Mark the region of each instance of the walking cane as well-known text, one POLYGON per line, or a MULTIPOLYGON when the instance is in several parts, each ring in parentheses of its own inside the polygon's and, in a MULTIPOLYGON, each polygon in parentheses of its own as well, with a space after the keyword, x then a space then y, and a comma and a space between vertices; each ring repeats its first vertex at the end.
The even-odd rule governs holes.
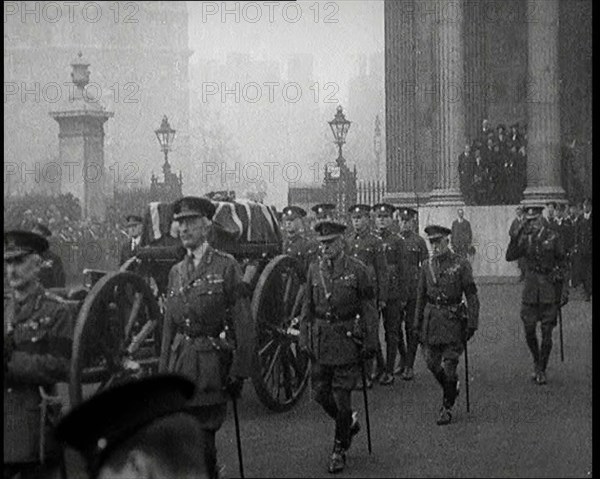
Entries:
POLYGON ((237 399, 232 395, 233 410, 237 444, 238 459, 240 474, 241 479, 244 479, 244 474, 242 453, 239 423, 239 419, 237 405, 237 399))
POLYGON ((469 378, 468 357, 467 340, 465 340, 464 343, 465 365, 465 376, 466 406, 467 412, 470 412, 470 407, 469 384, 469 378))
POLYGON ((563 329, 562 314, 562 310, 559 306, 558 313, 559 330, 560 346, 560 354, 561 362, 564 362, 564 356, 563 335, 563 329))
POLYGON ((362 363, 362 388, 364 401, 366 424, 367 428, 368 448, 369 454, 373 453, 372 452, 371 432, 370 427, 370 421, 368 403, 368 398, 366 382, 366 372, 365 359, 360 363, 362 363))

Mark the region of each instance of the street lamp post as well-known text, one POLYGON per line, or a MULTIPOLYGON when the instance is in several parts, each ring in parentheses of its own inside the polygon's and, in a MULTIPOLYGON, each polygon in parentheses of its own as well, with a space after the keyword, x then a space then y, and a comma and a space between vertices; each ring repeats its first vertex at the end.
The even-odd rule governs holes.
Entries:
POLYGON ((344 115, 342 106, 340 104, 337 108, 336 113, 333 120, 328 122, 334 136, 334 141, 338 146, 338 157, 335 162, 340 166, 344 164, 345 161, 342 155, 342 145, 345 144, 345 139, 347 135, 349 129, 351 125, 351 121, 347 120, 344 115))
POLYGON ((166 167, 168 168, 168 150, 169 152, 175 136, 176 130, 172 129, 169 124, 168 119, 166 115, 164 115, 159 129, 155 130, 156 135, 162 150, 164 154, 165 164, 163 168, 166 167))
POLYGON ((333 202, 337 204, 338 210, 342 217, 345 213, 349 202, 354 202, 356 194, 355 176, 350 172, 345 164, 345 160, 342 153, 342 148, 346 141, 346 137, 352 122, 346 119, 341 105, 338 105, 334 119, 328 122, 334 137, 334 142, 338 147, 338 157, 336 160, 336 166, 331 169, 327 168, 325 182, 326 186, 335 198, 332 198, 333 202))

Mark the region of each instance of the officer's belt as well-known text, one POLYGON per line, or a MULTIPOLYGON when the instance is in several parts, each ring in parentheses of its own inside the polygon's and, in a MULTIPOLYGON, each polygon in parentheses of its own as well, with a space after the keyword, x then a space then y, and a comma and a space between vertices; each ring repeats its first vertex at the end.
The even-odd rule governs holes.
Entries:
POLYGON ((450 307, 457 306, 462 302, 462 298, 450 298, 444 299, 438 298, 434 298, 430 296, 427 296, 427 302, 432 305, 442 307, 450 307))
POLYGON ((182 335, 186 339, 192 339, 205 338, 211 340, 218 340, 220 339, 218 335, 211 335, 200 332, 194 331, 190 328, 182 327, 177 328, 177 333, 182 335))
POLYGON ((549 275, 552 271, 552 269, 548 269, 548 268, 536 265, 531 267, 531 270, 537 273, 545 275, 549 275))
POLYGON ((329 325, 344 326, 348 326, 349 324, 353 324, 356 319, 357 313, 352 314, 344 316, 343 318, 339 318, 336 316, 331 317, 333 318, 317 317, 317 321, 329 325))

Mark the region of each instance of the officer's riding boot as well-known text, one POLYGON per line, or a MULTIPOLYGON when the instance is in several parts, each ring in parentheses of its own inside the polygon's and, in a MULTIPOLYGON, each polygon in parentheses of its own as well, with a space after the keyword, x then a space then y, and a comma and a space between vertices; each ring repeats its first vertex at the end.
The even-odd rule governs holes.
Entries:
POLYGON ((454 405, 457 397, 459 393, 459 384, 457 380, 446 380, 444 385, 443 404, 440 410, 439 416, 437 422, 438 425, 446 425, 450 423, 452 419, 452 408, 454 405))
POLYGON ((540 370, 540 353, 539 346, 535 330, 532 332, 526 332, 526 341, 529 348, 531 352, 534 362, 534 370, 532 374, 532 380, 537 381, 537 377, 540 370))
POLYGON ((549 359, 552 348, 552 329, 542 327, 542 336, 540 357, 539 366, 539 372, 536 379, 537 384, 542 385, 547 383, 546 375, 545 373, 549 359))
POLYGON ((328 473, 337 473, 343 471, 345 465, 346 459, 345 454, 345 450, 342 446, 340 441, 335 440, 333 450, 329 460, 328 473))
POLYGON ((446 377, 445 373, 443 369, 440 369, 437 373, 433 373, 435 378, 442 387, 443 388, 445 388, 446 378, 446 377))
POLYGON ((378 381, 385 372, 385 363, 382 351, 381 344, 379 344, 376 356, 375 361, 373 361, 373 371, 370 378, 373 381, 378 381))
POLYGON ((385 371, 380 378, 380 384, 385 385, 391 385, 394 381, 393 370, 397 352, 397 348, 396 343, 390 342, 387 344, 386 359, 386 364, 385 371))

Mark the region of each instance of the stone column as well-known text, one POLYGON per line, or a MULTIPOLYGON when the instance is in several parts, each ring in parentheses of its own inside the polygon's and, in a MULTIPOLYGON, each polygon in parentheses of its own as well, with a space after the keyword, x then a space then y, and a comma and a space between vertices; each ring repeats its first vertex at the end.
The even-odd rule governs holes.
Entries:
POLYGON ((459 188, 458 165, 458 156, 462 152, 465 140, 465 114, 463 89, 465 84, 464 65, 463 24, 463 0, 436 0, 437 29, 436 50, 438 119, 436 135, 437 139, 435 153, 437 153, 436 186, 431 193, 428 205, 432 206, 457 205, 464 204, 459 188))
POLYGON ((415 77, 415 52, 414 21, 417 0, 402 0, 391 2, 385 2, 385 48, 386 68, 385 77, 386 99, 386 147, 387 193, 384 200, 392 203, 411 206, 416 204, 415 185, 416 170, 415 157, 415 93, 417 87, 415 77))
POLYGON ((558 63, 559 0, 527 0, 527 12, 532 12, 533 17, 528 24, 528 80, 527 84, 528 102, 527 187, 524 193, 523 204, 542 204, 550 200, 564 200, 566 195, 561 183, 559 88, 558 63))
POLYGON ((465 87, 463 91, 465 99, 465 130, 467 140, 473 140, 479 132, 482 120, 487 117, 487 102, 488 86, 486 80, 486 21, 482 3, 475 1, 467 0, 464 7, 465 64, 465 87))

